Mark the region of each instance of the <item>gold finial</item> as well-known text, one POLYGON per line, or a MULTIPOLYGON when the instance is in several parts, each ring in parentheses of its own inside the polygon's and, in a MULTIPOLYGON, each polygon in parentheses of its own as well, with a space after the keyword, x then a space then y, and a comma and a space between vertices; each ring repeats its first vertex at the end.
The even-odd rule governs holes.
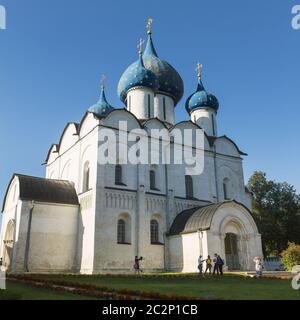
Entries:
POLYGON ((143 51, 143 45, 145 41, 141 38, 140 37, 139 43, 137 47, 139 50, 139 52, 138 50, 140 57, 142 55, 143 51))
POLYGON ((198 63, 197 64, 197 76, 199 81, 201 78, 201 76, 202 64, 198 63))
POLYGON ((147 31, 148 35, 151 35, 152 33, 152 27, 153 19, 149 17, 148 19, 147 26, 147 31))
POLYGON ((104 91, 104 85, 106 77, 105 73, 104 75, 103 73, 101 76, 101 91, 104 91))

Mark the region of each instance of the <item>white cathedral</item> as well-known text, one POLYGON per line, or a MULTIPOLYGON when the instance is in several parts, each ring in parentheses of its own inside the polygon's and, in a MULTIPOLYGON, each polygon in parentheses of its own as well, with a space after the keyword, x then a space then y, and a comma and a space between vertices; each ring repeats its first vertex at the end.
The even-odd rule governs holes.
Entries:
POLYGON ((199 67, 197 89, 186 101, 185 107, 190 117, 189 121, 175 123, 174 110, 184 93, 183 81, 178 73, 170 64, 159 57, 153 44, 151 25, 149 20, 147 45, 143 53, 139 50, 139 59, 128 67, 121 77, 118 87, 118 95, 126 107, 122 109, 113 108, 106 100, 103 84, 99 101, 88 109, 80 123, 68 123, 62 133, 59 143, 51 145, 45 162, 46 178, 14 174, 8 186, 2 209, 3 215, 0 239, 0 257, 6 270, 14 273, 37 272, 60 273, 68 272, 89 274, 133 272, 134 256, 142 256, 141 269, 151 272, 173 271, 180 272, 196 272, 199 254, 205 257, 219 253, 224 260, 226 270, 253 270, 253 256, 262 256, 261 238, 251 211, 251 194, 245 186, 243 174, 243 153, 233 141, 225 135, 219 136, 217 132, 217 113, 219 106, 217 98, 206 91, 203 85, 199 67), (204 171, 198 175, 186 175, 185 164, 119 164, 100 164, 99 137, 104 128, 114 129, 118 135, 119 121, 126 121, 129 130, 136 129, 150 130, 167 128, 171 135, 174 129, 184 130, 201 128, 205 131, 204 146, 204 171))

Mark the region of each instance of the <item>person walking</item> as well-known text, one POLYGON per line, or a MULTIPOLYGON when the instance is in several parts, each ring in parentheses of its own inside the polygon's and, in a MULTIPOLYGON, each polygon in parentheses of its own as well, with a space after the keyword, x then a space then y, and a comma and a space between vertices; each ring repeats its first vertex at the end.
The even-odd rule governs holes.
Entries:
POLYGON ((135 274, 139 274, 139 273, 143 271, 140 269, 140 261, 143 260, 143 257, 138 258, 138 256, 135 256, 134 268, 135 274))
POLYGON ((206 261, 206 267, 205 274, 206 274, 208 270, 210 275, 211 273, 212 265, 212 261, 210 257, 210 255, 208 255, 206 261))
POLYGON ((203 273, 203 261, 205 260, 202 260, 202 255, 200 255, 198 259, 198 265, 199 275, 202 275, 203 273))

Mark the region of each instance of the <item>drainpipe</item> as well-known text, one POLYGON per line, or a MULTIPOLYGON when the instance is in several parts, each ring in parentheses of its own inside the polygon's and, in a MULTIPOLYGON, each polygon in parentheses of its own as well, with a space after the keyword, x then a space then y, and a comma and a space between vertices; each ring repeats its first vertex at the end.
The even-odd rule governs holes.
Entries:
POLYGON ((34 206, 34 201, 31 201, 31 204, 29 213, 28 224, 27 233, 25 249, 24 262, 24 270, 25 272, 29 272, 28 263, 29 256, 30 242, 31 231, 32 221, 32 217, 34 206))
POLYGON ((135 223, 135 255, 138 256, 139 256, 139 221, 140 207, 139 209, 140 201, 140 190, 139 168, 139 164, 137 164, 136 167, 137 171, 136 172, 136 185, 137 189, 136 198, 135 223))
POLYGON ((168 246, 169 244, 167 236, 167 233, 169 229, 170 221, 170 216, 169 197, 169 189, 168 172, 168 168, 166 164, 164 165, 165 171, 165 184, 166 204, 165 206, 166 210, 166 218, 165 216, 166 229, 164 233, 164 268, 166 272, 167 270, 169 265, 168 261, 169 253, 169 248, 168 246))

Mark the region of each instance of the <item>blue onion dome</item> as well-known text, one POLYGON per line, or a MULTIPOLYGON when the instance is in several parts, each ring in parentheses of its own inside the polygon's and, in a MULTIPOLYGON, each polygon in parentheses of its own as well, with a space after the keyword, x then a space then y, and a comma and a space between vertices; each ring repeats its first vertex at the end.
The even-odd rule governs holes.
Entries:
POLYGON ((102 117, 104 117, 108 115, 114 108, 107 102, 104 89, 104 83, 102 83, 101 88, 101 92, 100 97, 97 103, 92 106, 88 109, 88 112, 90 112, 102 117))
POLYGON ((209 108, 213 109, 217 111, 219 107, 219 103, 216 97, 213 95, 207 92, 204 87, 202 82, 200 72, 200 67, 198 63, 198 83, 196 92, 191 95, 187 100, 185 106, 188 113, 190 113, 194 110, 202 108, 206 109, 209 108))
POLYGON ((142 50, 141 48, 142 44, 140 41, 139 59, 128 67, 120 78, 118 86, 118 94, 121 100, 125 103, 127 94, 128 91, 136 87, 144 87, 149 88, 155 91, 157 90, 158 84, 156 77, 151 71, 145 68, 142 57, 142 50))
POLYGON ((152 40, 151 29, 148 29, 148 39, 146 47, 143 55, 143 59, 145 67, 150 70, 154 73, 158 80, 158 91, 173 98, 175 106, 179 102, 183 95, 184 91, 184 86, 183 81, 181 77, 177 71, 167 62, 159 58, 156 51, 152 40))

